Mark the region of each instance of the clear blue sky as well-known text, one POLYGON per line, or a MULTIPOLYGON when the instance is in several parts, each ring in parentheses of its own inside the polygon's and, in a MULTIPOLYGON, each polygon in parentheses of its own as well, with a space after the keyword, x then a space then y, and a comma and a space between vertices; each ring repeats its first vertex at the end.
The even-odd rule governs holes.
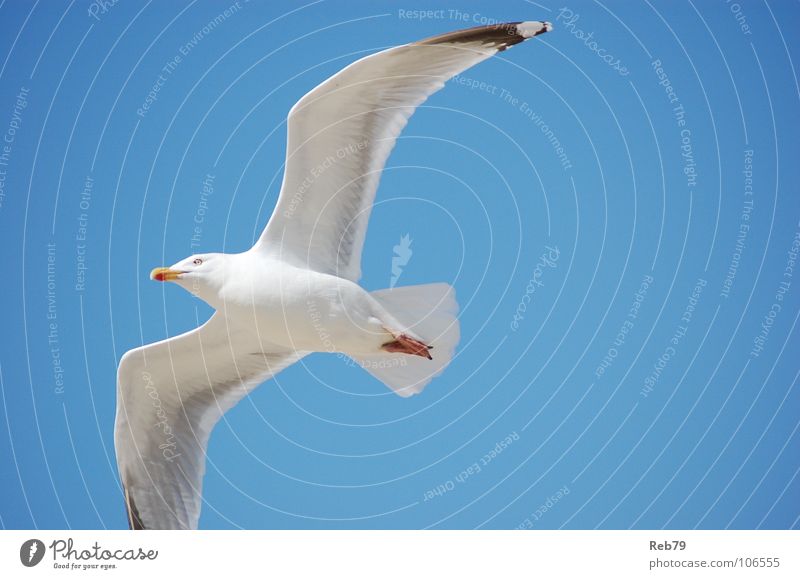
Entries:
POLYGON ((800 229, 799 172, 798 4, 786 2, 476 2, 264 2, 119 2, 104 9, 85 1, 0 3, 0 255, 3 261, 0 442, 0 525, 6 528, 123 528, 126 524, 113 450, 116 364, 125 350, 190 329, 209 316, 209 309, 177 287, 150 282, 147 272, 198 251, 244 251, 265 224, 278 194, 284 153, 286 112, 303 93, 361 55, 442 32, 494 21, 551 20, 555 30, 470 70, 428 101, 412 119, 386 166, 363 255, 364 287, 377 290, 391 284, 393 248, 408 234, 412 253, 396 284, 453 283, 462 306, 462 342, 452 366, 420 396, 400 400, 363 371, 329 355, 314 355, 267 383, 228 414, 212 436, 201 528, 726 528, 797 528, 800 511, 800 400, 797 321, 800 310, 800 270, 794 259, 800 229), (214 193, 202 194, 210 175, 214 193))

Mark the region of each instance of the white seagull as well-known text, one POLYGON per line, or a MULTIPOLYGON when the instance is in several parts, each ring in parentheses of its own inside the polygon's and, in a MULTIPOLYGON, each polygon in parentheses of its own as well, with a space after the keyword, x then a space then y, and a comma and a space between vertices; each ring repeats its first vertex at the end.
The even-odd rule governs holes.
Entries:
POLYGON ((449 364, 460 335, 453 288, 442 283, 368 292, 358 285, 362 247, 375 194, 387 157, 414 110, 453 76, 515 44, 552 29, 548 22, 529 21, 485 26, 449 33, 385 50, 352 63, 302 97, 290 111, 284 179, 275 210, 255 246, 240 254, 200 254, 152 271, 151 279, 175 282, 217 310, 205 324, 179 336, 131 350, 123 356, 118 367, 115 448, 131 529, 196 529, 202 502, 201 491, 208 437, 221 416, 258 385, 311 352, 337 352, 347 355, 402 397, 416 394, 449 364))

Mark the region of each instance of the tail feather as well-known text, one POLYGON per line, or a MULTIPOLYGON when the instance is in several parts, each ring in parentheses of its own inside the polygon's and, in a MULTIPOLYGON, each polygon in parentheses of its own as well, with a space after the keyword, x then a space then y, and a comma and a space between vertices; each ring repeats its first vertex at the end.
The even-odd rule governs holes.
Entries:
POLYGON ((430 380, 442 372, 451 360, 460 337, 459 323, 457 318, 458 308, 453 287, 443 283, 391 288, 373 292, 372 296, 411 334, 431 346, 432 360, 407 354, 384 352, 378 354, 353 357, 356 362, 399 395, 405 397, 421 392, 430 380))

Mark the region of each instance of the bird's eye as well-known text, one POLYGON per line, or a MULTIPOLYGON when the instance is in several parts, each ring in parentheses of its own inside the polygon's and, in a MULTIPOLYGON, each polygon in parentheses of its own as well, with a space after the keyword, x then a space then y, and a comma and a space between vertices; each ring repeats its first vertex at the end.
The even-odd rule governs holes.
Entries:
POLYGON ((197 258, 193 260, 194 265, 200 265, 203 263, 202 259, 198 258, 197 258))

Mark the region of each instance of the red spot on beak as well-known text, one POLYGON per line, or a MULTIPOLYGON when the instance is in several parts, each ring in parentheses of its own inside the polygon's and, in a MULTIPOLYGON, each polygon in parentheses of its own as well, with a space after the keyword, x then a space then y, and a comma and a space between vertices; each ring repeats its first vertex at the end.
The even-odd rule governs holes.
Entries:
POLYGON ((171 281, 179 278, 179 277, 183 272, 174 270, 164 267, 160 267, 152 270, 150 274, 150 279, 163 282, 166 281, 171 281))

